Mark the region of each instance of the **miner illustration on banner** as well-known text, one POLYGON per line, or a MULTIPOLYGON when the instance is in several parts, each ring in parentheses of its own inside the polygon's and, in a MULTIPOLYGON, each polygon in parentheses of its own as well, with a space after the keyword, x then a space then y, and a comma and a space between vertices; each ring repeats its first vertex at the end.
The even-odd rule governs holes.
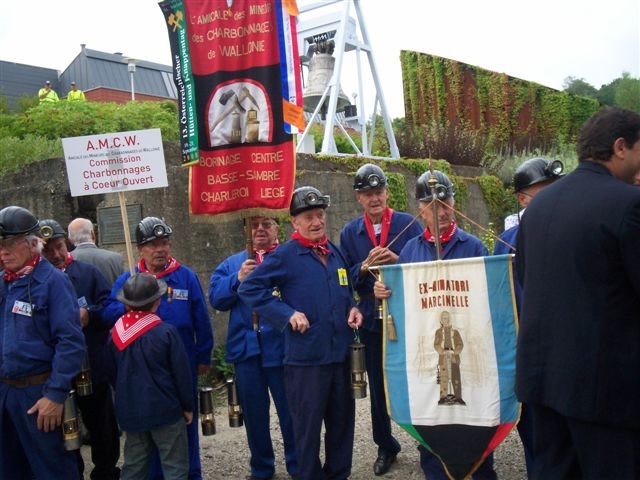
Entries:
POLYGON ((440 318, 441 327, 435 333, 434 347, 438 354, 438 382, 440 386, 440 398, 437 404, 444 405, 467 405, 462 398, 461 391, 460 354, 464 346, 462 338, 458 330, 452 327, 450 315, 448 311, 443 311, 440 318))
POLYGON ((263 88, 251 82, 245 81, 238 81, 231 84, 225 84, 216 90, 213 94, 207 115, 210 146, 213 147, 232 144, 267 142, 271 141, 270 112, 268 101, 263 88))

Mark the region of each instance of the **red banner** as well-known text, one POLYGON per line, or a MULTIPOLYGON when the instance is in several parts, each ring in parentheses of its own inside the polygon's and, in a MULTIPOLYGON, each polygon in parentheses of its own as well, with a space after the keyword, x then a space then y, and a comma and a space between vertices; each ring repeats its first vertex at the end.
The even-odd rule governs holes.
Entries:
POLYGON ((277 25, 273 0, 184 0, 185 15, 199 124, 199 163, 191 168, 190 199, 191 213, 215 215, 242 212, 249 214, 262 210, 282 210, 288 208, 294 184, 295 170, 295 153, 292 138, 284 130, 280 65, 277 25))

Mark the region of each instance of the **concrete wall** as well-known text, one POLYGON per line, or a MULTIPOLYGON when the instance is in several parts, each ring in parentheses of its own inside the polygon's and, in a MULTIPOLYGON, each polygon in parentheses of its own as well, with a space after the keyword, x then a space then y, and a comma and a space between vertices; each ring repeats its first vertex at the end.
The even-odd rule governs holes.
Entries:
MULTIPOLYGON (((126 192, 127 204, 136 203, 142 204, 142 216, 161 216, 172 226, 174 233, 172 240, 174 257, 197 273, 206 292, 212 271, 227 256, 244 248, 244 238, 241 220, 213 224, 200 222, 190 217, 188 206, 188 169, 180 166, 179 145, 165 142, 164 147, 168 179, 171 186, 164 188, 126 192)), ((114 194, 79 197, 70 197, 64 159, 58 158, 28 165, 22 172, 1 178, 0 206, 19 205, 29 209, 40 218, 55 218, 65 227, 71 219, 81 216, 96 220, 96 207, 118 206, 118 196, 114 194)), ((298 155, 296 185, 312 185, 331 196, 331 206, 328 212, 328 237, 338 244, 340 230, 347 221, 361 214, 360 206, 355 202, 352 188, 354 168, 313 155, 298 155)), ((470 195, 466 215, 482 225, 486 225, 488 218, 487 209, 478 185, 472 181, 467 182, 470 195)), ((417 212, 417 203, 413 198, 413 189, 416 179, 415 174, 403 167, 400 162, 391 162, 386 171, 401 173, 409 189, 407 197, 410 213, 417 212)), ((227 315, 212 311, 216 344, 225 343, 227 315)), ((465 170, 456 169, 456 174, 472 178, 482 173, 478 170, 467 166, 465 170)), ((125 244, 103 246, 118 251, 126 257, 125 244)), ((292 230, 290 224, 285 221, 282 227, 287 237, 292 230)), ((134 257, 137 261, 137 253, 134 246, 134 257)))

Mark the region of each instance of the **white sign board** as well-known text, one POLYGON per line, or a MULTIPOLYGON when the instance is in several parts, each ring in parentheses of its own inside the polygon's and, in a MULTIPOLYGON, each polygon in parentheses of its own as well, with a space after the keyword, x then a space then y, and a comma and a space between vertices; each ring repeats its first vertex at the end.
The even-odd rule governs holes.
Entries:
POLYGON ((160 129, 145 130, 66 138, 62 138, 62 143, 72 197, 162 187, 168 186, 160 129))

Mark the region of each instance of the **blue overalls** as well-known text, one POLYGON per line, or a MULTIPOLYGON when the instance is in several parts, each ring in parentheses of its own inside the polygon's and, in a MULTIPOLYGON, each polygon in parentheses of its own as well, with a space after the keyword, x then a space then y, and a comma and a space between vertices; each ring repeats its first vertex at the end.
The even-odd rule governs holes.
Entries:
POLYGON ((68 278, 42 257, 31 274, 11 282, 0 281, 0 377, 9 383, 0 380, 0 432, 2 447, 0 451, 0 478, 29 478, 33 475, 37 478, 57 480, 78 479, 79 475, 75 454, 64 449, 62 428, 45 433, 37 428, 37 413, 30 415, 26 413, 42 396, 62 405, 72 387, 72 381, 79 371, 84 357, 85 344, 79 321, 79 310, 74 290, 68 278), (24 386, 17 386, 9 382, 51 372, 50 376, 41 383, 24 386))
MULTIPOLYGON (((366 366, 369 383, 373 439, 378 447, 378 455, 385 455, 389 456, 397 454, 401 448, 399 443, 392 435, 390 418, 387 411, 386 396, 384 388, 383 362, 382 355, 383 346, 382 327, 376 319, 375 302, 373 295, 374 276, 368 272, 361 273, 360 267, 374 246, 367 232, 363 216, 349 222, 343 229, 340 236, 340 245, 350 268, 350 278, 359 296, 358 307, 363 315, 364 319, 360 335, 365 347, 366 366)), ((398 255, 408 240, 421 234, 422 228, 419 222, 415 222, 399 237, 400 232, 414 219, 408 214, 399 212, 393 212, 390 223, 387 244, 391 243, 390 249, 398 255)), ((375 239, 380 242, 379 236, 375 239)))
POLYGON ((351 395, 349 361, 349 347, 355 335, 347 323, 349 313, 354 304, 345 261, 337 247, 329 243, 330 252, 326 257, 326 266, 312 250, 293 240, 285 243, 272 252, 239 286, 240 298, 263 319, 285 335, 284 356, 286 393, 293 423, 299 471, 301 480, 330 479, 346 479, 351 471, 355 416, 355 403, 351 395), (295 311, 304 312, 311 326, 304 334, 291 330, 289 320, 295 311), (319 455, 321 429, 323 421, 325 426, 325 465, 321 465, 319 455))
MULTIPOLYGON (((120 472, 116 465, 120 455, 120 433, 115 414, 111 391, 105 363, 105 350, 110 328, 102 319, 101 312, 110 291, 109 282, 95 266, 74 259, 64 270, 75 289, 79 306, 87 309, 89 313, 89 323, 83 330, 89 358, 93 391, 91 395, 81 396, 77 393, 77 402, 81 412, 83 421, 91 437, 91 458, 95 466, 92 472, 92 478, 109 479, 118 478, 120 472)), ((78 455, 81 468, 85 468, 82 457, 78 455)))
MULTIPOLYGON (((213 333, 203 290, 195 273, 182 264, 178 269, 160 278, 167 283, 170 290, 161 297, 161 303, 156 313, 162 320, 176 327, 183 341, 188 356, 191 369, 193 385, 193 391, 196 407, 193 413, 193 421, 187 428, 189 443, 189 453, 190 461, 189 480, 201 479, 201 466, 199 450, 197 394, 197 365, 211 365, 211 351, 213 347, 213 333)), ((119 277, 114 284, 109 298, 103 311, 103 318, 112 325, 125 313, 124 305, 116 300, 116 295, 130 276, 128 271, 119 277)), ((152 465, 152 473, 151 478, 162 478, 159 473, 160 463, 156 454, 152 465)))
POLYGON ((247 251, 242 251, 225 259, 212 274, 208 290, 209 300, 213 308, 220 311, 230 311, 226 347, 226 361, 234 364, 236 382, 239 399, 243 412, 248 443, 251 454, 251 475, 257 478, 271 478, 275 471, 275 459, 270 431, 270 392, 275 404, 283 437, 287 470, 290 475, 298 475, 293 428, 285 393, 283 360, 284 350, 284 337, 281 331, 261 320, 258 331, 253 330, 252 311, 238 298, 238 289, 240 282, 237 275, 243 262, 247 259, 247 251))

